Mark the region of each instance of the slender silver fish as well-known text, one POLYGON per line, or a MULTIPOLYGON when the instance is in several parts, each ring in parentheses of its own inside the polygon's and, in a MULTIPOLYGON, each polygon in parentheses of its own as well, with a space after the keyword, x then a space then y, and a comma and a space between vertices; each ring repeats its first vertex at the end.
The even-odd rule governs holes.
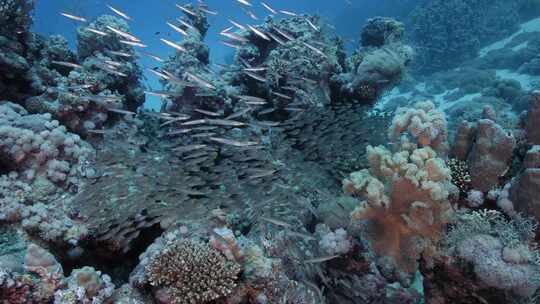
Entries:
POLYGON ((339 257, 339 255, 329 255, 331 256, 326 256, 309 259, 304 261, 305 263, 309 264, 318 263, 322 263, 339 257))
POLYGON ((69 62, 61 61, 51 61, 53 64, 62 66, 72 68, 84 68, 81 65, 69 62))
POLYGON ((141 40, 134 36, 130 34, 120 30, 114 28, 114 27, 107 25, 106 24, 106 28, 110 30, 118 35, 123 37, 129 40, 136 42, 141 42, 141 40))
POLYGON ((244 147, 256 145, 258 144, 257 142, 249 141, 243 141, 245 142, 229 139, 213 137, 210 137, 210 140, 215 142, 227 145, 229 145, 237 147, 244 147))
POLYGON ((248 28, 252 31, 258 36, 264 39, 264 40, 271 41, 271 40, 266 34, 261 31, 250 25, 248 25, 248 28))
POLYGON ((107 5, 108 8, 118 15, 127 20, 131 20, 131 17, 130 17, 126 14, 119 10, 109 5, 107 5))
POLYGON ((194 12, 178 4, 176 4, 176 8, 177 7, 186 13, 193 16, 197 17, 197 14, 194 12))
POLYGON ((70 14, 63 12, 59 13, 63 16, 76 21, 83 22, 87 22, 87 18, 86 20, 85 18, 70 14))
POLYGON ((237 0, 237 2, 239 2, 241 4, 252 7, 253 5, 246 0, 237 0))
POLYGON ((243 30, 247 30, 245 29, 247 28, 242 25, 234 21, 234 20, 229 19, 227 20, 235 26, 243 30))
POLYGON ((125 52, 117 51, 106 51, 110 54, 122 57, 132 57, 133 55, 129 53, 125 52))
POLYGON ((186 31, 173 24, 169 22, 166 22, 166 24, 174 30, 183 35, 183 36, 187 36, 188 35, 186 31))
POLYGON ((263 82, 265 83, 266 81, 267 80, 263 77, 251 72, 244 71, 244 75, 245 74, 254 79, 258 81, 263 82))
POLYGON ((261 5, 273 14, 277 14, 277 11, 272 8, 267 4, 266 3, 261 1, 261 3, 260 1, 261 5))
POLYGON ((245 123, 231 120, 221 119, 207 119, 206 122, 211 125, 226 126, 232 126, 236 127, 243 126, 247 125, 245 123))
POLYGON ((200 109, 196 109, 193 111, 195 111, 202 114, 214 117, 218 117, 222 115, 221 114, 214 112, 204 110, 200 109))
POLYGON ((260 219, 267 222, 275 225, 284 227, 289 228, 292 226, 290 224, 280 220, 274 218, 266 217, 260 217, 260 219))
POLYGON ((138 42, 136 42, 128 40, 119 40, 120 43, 136 47, 144 48, 148 47, 148 46, 142 43, 138 42))
POLYGON ((107 36, 108 34, 102 31, 100 31, 96 29, 88 27, 86 27, 85 30, 86 30, 99 35, 102 36, 107 36))
POLYGON ((178 45, 178 44, 163 38, 160 38, 161 41, 167 45, 179 51, 184 52, 187 50, 182 46, 178 45))

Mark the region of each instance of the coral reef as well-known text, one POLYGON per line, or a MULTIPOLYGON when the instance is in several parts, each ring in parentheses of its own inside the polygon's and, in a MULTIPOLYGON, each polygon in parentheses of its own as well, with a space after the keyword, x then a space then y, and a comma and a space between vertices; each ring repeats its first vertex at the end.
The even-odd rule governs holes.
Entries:
POLYGON ((540 144, 540 131, 538 127, 537 127, 540 123, 540 92, 534 91, 530 99, 528 112, 527 113, 527 117, 525 123, 525 127, 526 137, 529 144, 536 145, 540 144))
POLYGON ((93 158, 93 148, 76 135, 69 132, 48 114, 29 114, 20 106, 7 102, 0 104, 0 153, 2 157, 0 175, 0 221, 10 222, 23 220, 22 225, 27 231, 36 232, 49 241, 62 239, 76 241, 85 235, 85 228, 73 222, 64 208, 62 200, 52 203, 63 195, 63 191, 70 189, 76 190, 82 185, 84 178, 93 174, 90 164, 93 158))
POLYGON ((416 68, 421 71, 430 72, 438 71, 457 66, 461 62, 474 58, 480 49, 481 45, 512 33, 519 23, 518 6, 517 2, 476 0, 471 1, 457 0, 446 1, 438 0, 434 1, 421 2, 411 15, 411 35, 418 52, 416 68))
POLYGON ((34 0, 7 0, 0 3, 0 85, 1 99, 23 96, 29 94, 23 91, 30 84, 32 76, 29 72, 31 66, 26 54, 31 45, 35 42, 36 36, 29 32, 32 21, 30 13, 34 7, 34 0))
POLYGON ((350 251, 352 245, 350 241, 346 230, 342 228, 336 229, 335 231, 331 231, 328 227, 321 225, 317 226, 317 233, 321 235, 319 243, 319 247, 321 248, 322 252, 328 255, 340 255, 345 254, 350 251))
POLYGON ((2 3, 0 7, 0 26, 2 35, 11 34, 17 32, 24 32, 28 31, 32 23, 32 20, 30 14, 34 7, 34 0, 7 0, 2 3))
POLYGON ((458 214, 457 220, 448 234, 446 241, 454 250, 455 254, 466 261, 474 264, 474 271, 479 280, 489 287, 494 287, 501 290, 509 290, 522 297, 531 297, 540 286, 539 276, 540 272, 538 257, 539 253, 532 245, 535 233, 536 224, 529 219, 518 216, 508 222, 500 212, 483 210, 485 211, 458 214))
POLYGON ((86 266, 80 269, 73 270, 70 276, 66 279, 67 283, 67 287, 56 291, 54 294, 54 303, 59 304, 98 303, 106 303, 111 297, 115 288, 109 276, 98 271, 91 267, 86 266))
MULTIPOLYGON (((368 19, 359 36, 361 44, 348 56, 346 44, 322 17, 279 10, 257 24, 242 25, 230 18, 232 26, 220 32, 223 43, 235 49, 231 64, 214 64, 207 35, 214 12, 204 3, 175 5, 185 15, 167 23, 182 40, 160 35, 163 46, 175 51, 166 59, 141 50, 144 44, 131 31, 138 19, 109 6, 118 17, 106 15, 83 21, 76 33, 76 52, 62 36, 41 37, 30 32, 32 2, 11 0, 0 6, 0 73, 0 302, 11 303, 306 303, 382 303, 461 303, 468 304, 533 301, 540 285, 540 268, 535 219, 540 219, 540 135, 540 96, 532 77, 539 72, 538 35, 526 25, 503 42, 480 50, 480 46, 516 29, 519 3, 481 0, 422 1, 413 16, 413 40, 407 40, 405 24, 385 16, 368 19), (163 88, 144 91, 139 55, 145 55, 161 64, 147 71, 158 77, 163 88), (159 96, 163 102, 160 112, 141 109, 145 94, 159 96), (421 59, 419 70, 438 73, 417 75, 406 72, 417 53, 421 59), (463 65, 451 71, 438 71, 455 65, 463 65)), ((257 17, 245 1, 239 4, 254 21, 257 17)))
POLYGON ((412 48, 402 42, 403 30, 403 24, 392 19, 379 17, 379 18, 370 19, 362 32, 362 46, 347 60, 346 72, 333 77, 333 81, 340 87, 340 94, 345 98, 351 98, 360 102, 371 103, 379 97, 384 90, 397 84, 402 78, 405 72, 405 69, 413 58, 413 52, 412 48))
POLYGON ((68 133, 65 127, 59 125, 58 121, 52 120, 50 114, 38 114, 30 115, 21 107, 11 103, 3 103, 0 107, 0 149, 2 153, 3 165, 3 172, 10 174, 20 174, 23 181, 32 182, 37 178, 42 177, 54 183, 61 184, 77 184, 77 181, 69 179, 78 175, 77 167, 83 164, 91 158, 92 148, 81 140, 79 136, 68 133))
POLYGON ((486 192, 499 185, 499 179, 505 175, 509 169, 509 165, 516 143, 514 137, 506 132, 504 129, 491 120, 487 119, 478 120, 475 141, 468 159, 469 166, 471 174, 471 183, 474 188, 486 192))
MULTIPOLYGON (((142 73, 136 59, 133 47, 121 42, 123 38, 113 33, 109 28, 124 32, 129 32, 129 28, 126 22, 116 17, 106 15, 100 17, 86 28, 79 28, 77 32, 77 43, 79 66, 75 68, 52 66, 46 63, 57 59, 51 55, 69 51, 66 44, 53 44, 49 42, 42 59, 37 67, 44 71, 36 75, 51 74, 38 80, 41 84, 37 96, 29 98, 24 102, 26 107, 30 112, 48 113, 68 127, 73 132, 83 135, 87 135, 89 131, 101 129, 106 122, 111 121, 111 114, 108 109, 122 109, 134 111, 144 102, 144 94, 140 80, 142 73), (109 32, 105 36, 87 30, 90 28, 102 33, 109 32), (42 79, 51 79, 46 82, 42 79)), ((61 62, 72 62, 73 55, 62 57, 61 62)))
POLYGON ((49 113, 72 131, 81 135, 86 135, 88 131, 101 128, 106 121, 111 121, 108 109, 113 108, 127 109, 133 111, 143 103, 144 97, 141 81, 142 73, 136 59, 133 47, 120 42, 123 38, 113 33, 107 26, 123 32, 129 32, 129 26, 121 19, 110 16, 102 16, 88 26, 79 28, 77 34, 78 55, 71 51, 68 46, 67 40, 59 36, 52 36, 47 39, 29 32, 30 19, 30 11, 33 7, 33 1, 7 1, 2 8, 1 22, 10 23, 2 28, 17 27, 0 38, 0 83, 1 99, 8 99, 25 106, 26 110, 33 113, 49 113))
POLYGON ((472 187, 485 193, 498 187, 501 180, 509 170, 514 150, 516 146, 516 139, 499 125, 491 119, 481 119, 474 124, 464 121, 460 126, 457 132, 452 155, 461 161, 466 161, 470 171, 471 183, 472 187))

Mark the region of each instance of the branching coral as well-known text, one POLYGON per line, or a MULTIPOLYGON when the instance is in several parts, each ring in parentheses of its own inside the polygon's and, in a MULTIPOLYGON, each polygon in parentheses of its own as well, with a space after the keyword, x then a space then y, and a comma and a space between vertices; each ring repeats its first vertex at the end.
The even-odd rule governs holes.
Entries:
POLYGON ((446 163, 451 172, 452 179, 452 183, 457 186, 462 194, 467 193, 471 188, 471 179, 469 171, 468 165, 465 161, 461 161, 457 159, 453 158, 447 161, 446 163))
POLYGON ((150 262, 146 267, 147 274, 152 285, 166 289, 166 293, 170 295, 171 303, 180 304, 187 303, 191 304, 200 303, 206 303, 228 295, 230 294, 236 285, 237 276, 240 271, 240 266, 236 263, 228 260, 219 252, 206 244, 191 240, 183 240, 169 246, 152 258, 150 262))

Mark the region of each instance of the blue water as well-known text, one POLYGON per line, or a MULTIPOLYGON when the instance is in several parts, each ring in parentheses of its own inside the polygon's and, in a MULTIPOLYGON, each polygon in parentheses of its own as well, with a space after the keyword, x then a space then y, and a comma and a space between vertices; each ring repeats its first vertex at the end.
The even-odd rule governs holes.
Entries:
MULTIPOLYGON (((189 3, 185 1, 163 0, 116 0, 112 1, 94 0, 79 1, 71 0, 45 0, 37 1, 34 13, 34 30, 46 36, 56 34, 64 36, 74 49, 76 41, 76 28, 81 24, 63 17, 59 13, 64 11, 87 19, 91 21, 104 14, 115 14, 106 7, 110 5, 124 12, 132 18, 129 24, 133 33, 149 46, 146 50, 163 58, 173 54, 173 50, 162 43, 159 38, 181 39, 180 35, 168 27, 165 22, 185 15, 175 6, 176 2, 181 5, 189 3)), ((269 0, 264 2, 278 10, 286 10, 296 13, 306 13, 319 15, 326 22, 335 27, 336 34, 343 38, 346 48, 350 50, 357 46, 360 31, 366 20, 374 16, 398 17, 412 7, 413 0, 332 0, 297 0, 291 1, 283 0, 275 1, 269 0)), ((259 24, 270 13, 256 1, 252 1, 254 13, 259 17, 259 21, 250 19, 241 9, 239 3, 235 0, 209 0, 204 2, 213 10, 219 12, 217 16, 209 16, 210 28, 206 38, 206 42, 210 48, 210 55, 213 63, 222 63, 232 58, 233 50, 219 43, 219 32, 232 25, 226 20, 230 18, 241 23, 259 24)), ((159 109, 160 101, 158 97, 148 96, 144 107, 155 109, 159 109)), ((160 87, 158 80, 150 73, 145 72, 146 82, 149 87, 156 89, 160 87)), ((140 58, 142 66, 148 68, 155 67, 155 61, 148 58, 140 58)))

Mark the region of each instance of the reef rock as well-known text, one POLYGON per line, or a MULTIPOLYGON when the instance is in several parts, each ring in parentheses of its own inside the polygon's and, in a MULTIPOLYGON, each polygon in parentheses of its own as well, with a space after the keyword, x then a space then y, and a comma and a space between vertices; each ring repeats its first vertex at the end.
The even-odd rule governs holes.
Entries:
POLYGON ((526 139, 528 144, 535 144, 526 152, 523 164, 523 172, 517 177, 513 181, 510 191, 510 197, 516 211, 531 215, 540 221, 540 131, 539 127, 540 121, 540 92, 535 91, 530 99, 530 107, 525 122, 526 139))
POLYGON ((472 148, 476 130, 474 124, 467 121, 462 121, 458 128, 455 139, 452 151, 452 156, 457 159, 461 161, 465 161, 470 152, 472 148))
POLYGON ((540 144, 540 91, 534 91, 530 99, 529 104, 529 109, 527 115, 525 123, 526 137, 528 143, 537 145, 540 144))
POLYGON ((379 47, 390 43, 399 42, 403 38, 404 30, 403 24, 391 18, 381 17, 376 17, 368 20, 361 34, 361 42, 363 46, 370 46, 379 47))
POLYGON ((519 212, 524 212, 525 214, 534 216, 537 220, 540 219, 540 168, 529 168, 524 171, 513 185, 510 192, 511 198, 514 204, 514 208, 519 212))
POLYGON ((514 137, 506 132, 503 128, 491 120, 483 119, 478 122, 476 136, 476 140, 468 159, 470 170, 473 188, 486 192, 496 187, 499 183, 499 178, 505 175, 508 170, 513 151, 516 145, 516 141, 514 137))
POLYGON ((354 99, 361 102, 370 103, 377 99, 384 90, 394 85, 400 81, 404 73, 414 54, 412 48, 402 42, 403 30, 403 24, 392 19, 379 17, 368 20, 368 23, 362 31, 361 36, 362 45, 355 51, 351 57, 347 59, 346 71, 333 77, 333 81, 340 87, 340 92, 343 97, 347 99, 354 99))

